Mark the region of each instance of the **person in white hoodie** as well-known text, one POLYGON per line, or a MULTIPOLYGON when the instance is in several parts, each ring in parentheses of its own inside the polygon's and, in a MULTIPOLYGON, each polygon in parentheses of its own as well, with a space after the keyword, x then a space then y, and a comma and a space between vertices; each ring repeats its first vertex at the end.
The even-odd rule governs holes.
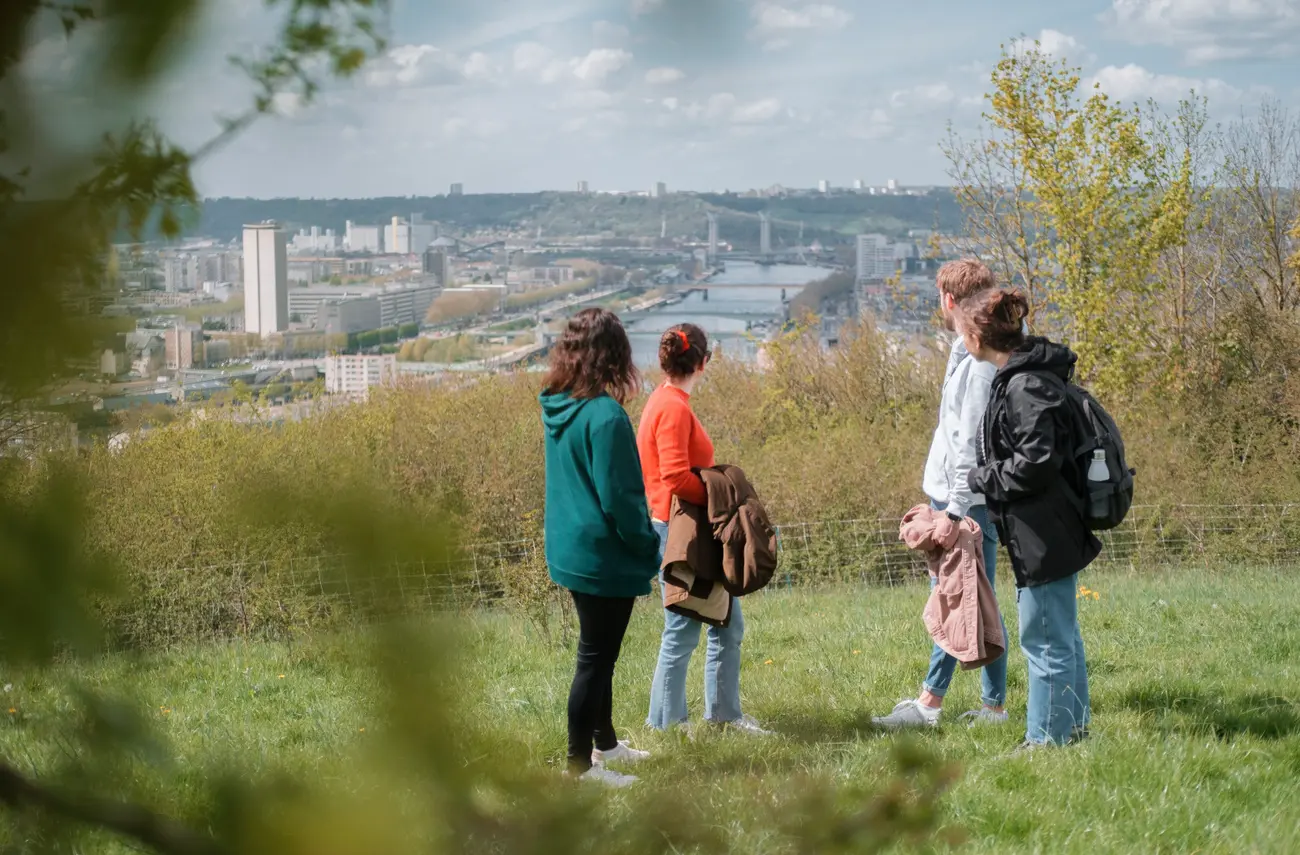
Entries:
MULTIPOLYGON (((967 475, 977 464, 977 451, 996 367, 977 361, 969 354, 960 336, 955 336, 944 378, 938 424, 925 467, 923 487, 934 509, 946 512, 936 533, 941 544, 950 549, 957 539, 959 523, 968 516, 982 528, 986 574, 996 590, 995 573, 998 541, 995 528, 990 524, 983 497, 972 493, 967 484, 967 475)), ((889 729, 939 725, 944 698, 958 663, 935 644, 931 654, 929 668, 919 697, 900 702, 889 715, 872 718, 875 725, 889 729)), ((946 263, 936 275, 940 304, 946 329, 953 333, 955 305, 973 294, 997 287, 993 272, 978 259, 968 258, 946 263)), ((981 669, 982 707, 961 716, 971 724, 1004 723, 1008 718, 1005 708, 1007 665, 1005 652, 999 659, 981 669)))

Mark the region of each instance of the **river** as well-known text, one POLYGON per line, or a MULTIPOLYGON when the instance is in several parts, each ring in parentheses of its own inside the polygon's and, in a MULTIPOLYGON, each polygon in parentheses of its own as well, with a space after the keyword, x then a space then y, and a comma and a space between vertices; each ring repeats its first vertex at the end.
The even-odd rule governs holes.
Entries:
POLYGON ((678 303, 653 310, 645 315, 628 321, 626 326, 637 364, 644 368, 658 367, 658 345, 663 331, 674 325, 687 322, 699 325, 713 342, 717 342, 726 358, 748 361, 755 359, 758 343, 768 334, 762 322, 766 321, 768 327, 782 316, 782 285, 788 301, 802 290, 802 286, 824 278, 832 272, 825 268, 800 265, 781 265, 765 266, 744 262, 732 262, 711 281, 715 284, 761 284, 761 287, 718 288, 706 292, 694 292, 678 303), (760 329, 751 331, 751 325, 760 329))

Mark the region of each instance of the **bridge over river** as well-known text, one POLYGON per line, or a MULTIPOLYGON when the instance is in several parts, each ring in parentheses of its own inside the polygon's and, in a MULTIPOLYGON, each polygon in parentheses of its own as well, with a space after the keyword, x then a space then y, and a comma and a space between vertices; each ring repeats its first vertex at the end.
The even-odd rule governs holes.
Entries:
MULTIPOLYGON (((675 304, 664 307, 674 317, 689 318, 693 316, 701 318, 712 318, 742 321, 751 324, 779 320, 780 310, 759 311, 727 308, 725 303, 686 304, 675 304)), ((625 323, 663 316, 664 311, 652 310, 620 313, 620 317, 625 323)))

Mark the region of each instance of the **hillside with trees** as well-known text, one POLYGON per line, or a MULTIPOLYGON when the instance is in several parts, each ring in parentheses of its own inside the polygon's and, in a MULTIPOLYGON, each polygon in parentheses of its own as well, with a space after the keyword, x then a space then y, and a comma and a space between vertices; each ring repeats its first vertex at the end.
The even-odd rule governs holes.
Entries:
POLYGON ((928 195, 906 196, 847 195, 754 197, 731 194, 679 193, 660 198, 558 192, 360 199, 208 199, 185 219, 185 234, 229 240, 236 237, 245 223, 275 220, 294 230, 315 225, 342 233, 346 223, 379 224, 416 213, 460 233, 492 229, 541 230, 542 235, 607 235, 623 238, 657 239, 665 223, 668 236, 703 240, 707 236, 706 213, 718 216, 720 239, 747 246, 759 243, 759 212, 773 217, 773 245, 794 246, 798 239, 798 224, 803 221, 805 242, 841 243, 870 230, 900 237, 910 229, 954 230, 961 224, 961 212, 950 190, 937 190, 928 195))

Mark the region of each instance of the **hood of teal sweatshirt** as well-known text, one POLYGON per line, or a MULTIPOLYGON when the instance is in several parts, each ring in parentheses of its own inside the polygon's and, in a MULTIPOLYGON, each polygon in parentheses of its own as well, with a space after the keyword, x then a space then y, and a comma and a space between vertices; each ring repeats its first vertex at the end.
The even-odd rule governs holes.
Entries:
POLYGON ((567 428, 577 417, 583 408, 591 403, 591 399, 574 399, 567 393, 542 394, 539 398, 542 410, 542 421, 549 435, 553 438, 559 438, 567 428))

